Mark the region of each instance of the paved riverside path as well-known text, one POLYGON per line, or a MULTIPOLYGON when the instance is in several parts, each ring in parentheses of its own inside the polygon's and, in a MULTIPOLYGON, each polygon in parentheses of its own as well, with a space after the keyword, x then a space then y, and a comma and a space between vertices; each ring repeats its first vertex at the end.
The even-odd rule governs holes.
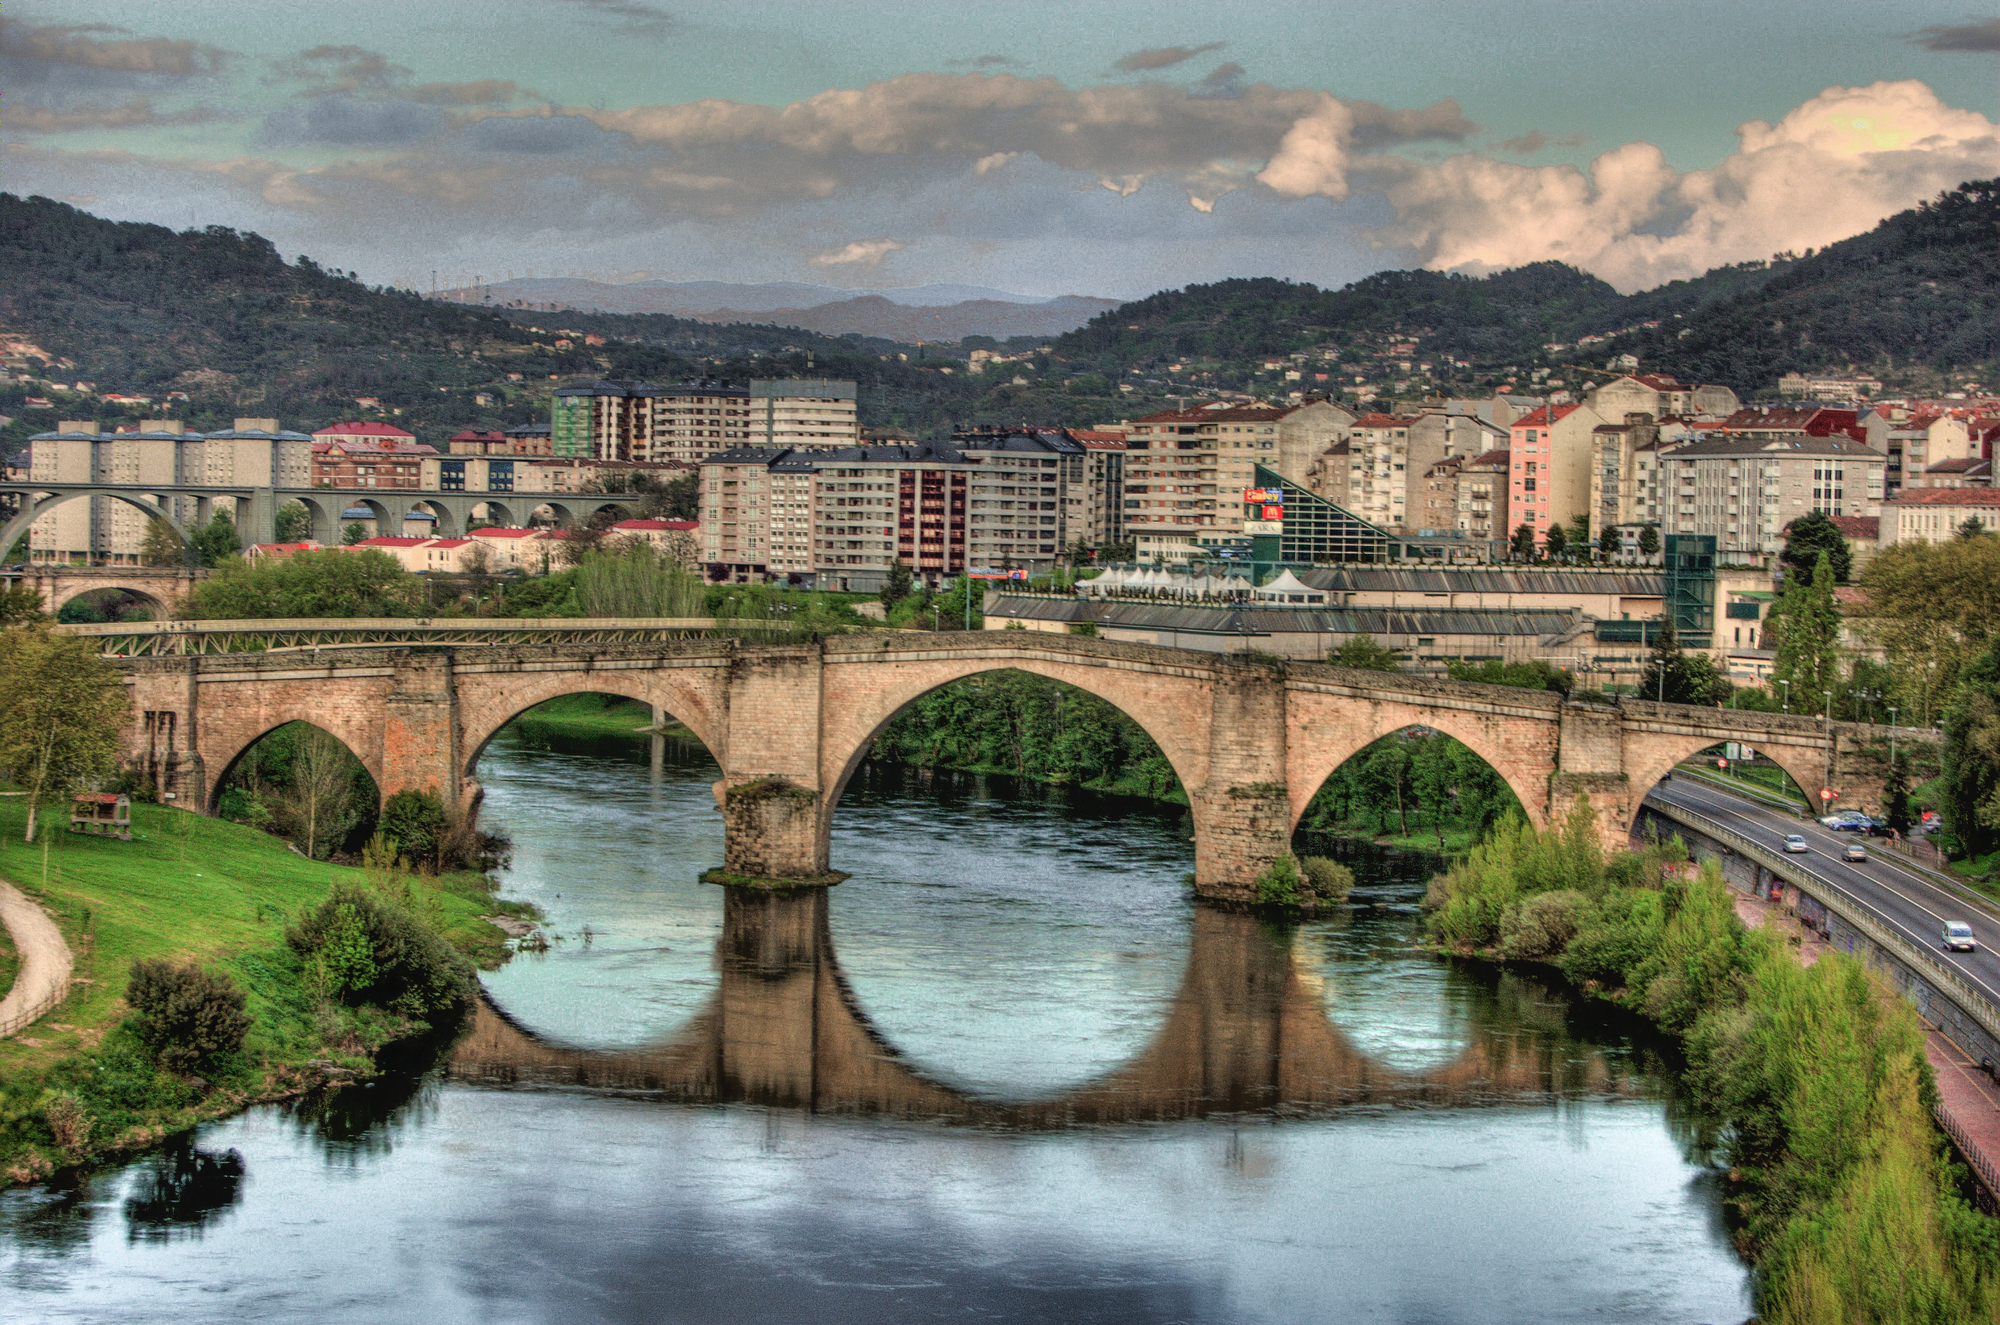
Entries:
POLYGON ((16 886, 0 878, 0 923, 4 923, 19 954, 20 964, 12 987, 0 1002, 0 1037, 8 1036, 32 1023, 31 1012, 38 1016, 52 1008, 67 987, 72 969, 72 954, 54 921, 16 886))

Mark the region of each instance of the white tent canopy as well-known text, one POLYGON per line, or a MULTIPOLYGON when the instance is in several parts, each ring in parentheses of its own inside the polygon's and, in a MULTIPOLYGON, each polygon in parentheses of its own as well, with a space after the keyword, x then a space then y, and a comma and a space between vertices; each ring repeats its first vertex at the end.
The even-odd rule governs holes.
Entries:
POLYGON ((1327 591, 1313 588, 1298 579, 1287 569, 1269 583, 1254 590, 1253 599, 1260 602, 1270 602, 1306 606, 1325 606, 1327 599, 1327 591))

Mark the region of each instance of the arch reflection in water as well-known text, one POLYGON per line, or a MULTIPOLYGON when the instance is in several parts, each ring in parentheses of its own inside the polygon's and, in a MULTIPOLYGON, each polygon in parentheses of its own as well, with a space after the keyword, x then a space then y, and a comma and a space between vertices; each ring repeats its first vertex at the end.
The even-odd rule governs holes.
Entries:
MULTIPOLYGON (((1489 1105, 1591 1094, 1638 1095, 1642 1088, 1614 1060, 1571 1039, 1559 1028, 1494 1033, 1506 1019, 1475 1018, 1466 1028, 1466 1049, 1451 1061, 1416 1073, 1397 1070, 1361 1053, 1328 1018, 1318 985, 1296 960, 1288 937, 1251 916, 1198 907, 1184 980, 1158 1033, 1138 1056, 1091 1082, 1050 1098, 1004 1101, 957 1090, 927 1076, 878 1033, 849 991, 833 949, 825 890, 783 896, 730 888, 719 947, 720 987, 709 1005, 671 1043, 629 1052, 595 1052, 538 1039, 483 1002, 471 1034, 456 1046, 448 1072, 457 1079, 498 1085, 557 1084, 654 1095, 686 1102, 738 1102, 828 1112, 936 1117, 1027 1128, 1188 1118, 1249 1110, 1315 1111, 1364 1104, 1489 1105)), ((1536 1002, 1534 989, 1514 992, 1536 1002)))

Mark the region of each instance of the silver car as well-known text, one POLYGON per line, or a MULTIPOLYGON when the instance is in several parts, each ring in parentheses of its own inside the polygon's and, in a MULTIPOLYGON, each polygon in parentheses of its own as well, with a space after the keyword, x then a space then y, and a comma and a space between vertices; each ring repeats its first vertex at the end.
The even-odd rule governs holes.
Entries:
POLYGON ((1783 849, 1785 853, 1794 854, 1809 853, 1810 849, 1808 842, 1801 834, 1791 834, 1786 837, 1783 849))
POLYGON ((1969 924, 1962 922, 1949 922, 1944 926, 1943 937, 1943 948, 1948 951, 1976 951, 1976 940, 1969 924))

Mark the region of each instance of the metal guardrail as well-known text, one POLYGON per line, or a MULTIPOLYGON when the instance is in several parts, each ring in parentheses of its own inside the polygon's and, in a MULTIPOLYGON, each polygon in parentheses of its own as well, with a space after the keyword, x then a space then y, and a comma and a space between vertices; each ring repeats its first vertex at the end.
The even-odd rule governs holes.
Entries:
POLYGON ((1694 827, 1809 890, 1826 908, 1878 946, 1922 974, 1950 998, 1989 1035, 2000 1041, 2000 1011, 1992 997, 1979 991, 1950 967, 1877 922, 1866 903, 1838 884, 1698 812, 1663 801, 1655 801, 1656 811, 1694 827))
POLYGON ((1933 1106, 1933 1117, 1941 1129, 1947 1134, 1989 1194, 2000 1200, 2000 1173, 1947 1110, 1941 1104, 1933 1106))
POLYGON ((783 624, 709 618, 329 618, 150 622, 58 626, 59 632, 101 640, 105 656, 150 657, 226 654, 333 647, 378 647, 427 645, 594 644, 646 643, 707 637, 720 630, 783 629, 783 624))

